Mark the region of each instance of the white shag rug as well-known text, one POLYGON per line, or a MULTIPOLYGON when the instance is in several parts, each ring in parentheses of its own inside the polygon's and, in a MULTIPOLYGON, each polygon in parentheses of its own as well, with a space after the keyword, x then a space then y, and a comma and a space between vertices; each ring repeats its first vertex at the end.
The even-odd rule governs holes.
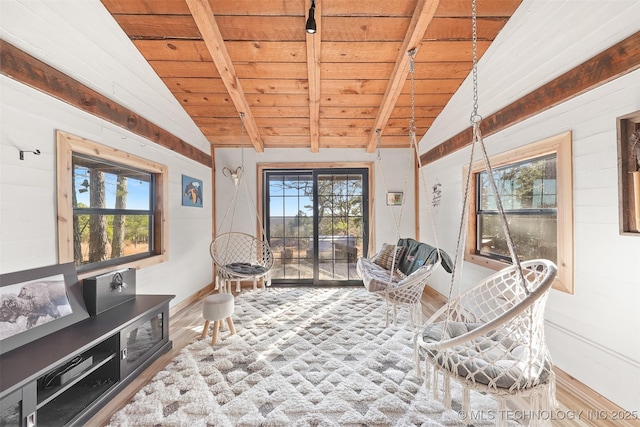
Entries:
MULTIPOLYGON (((413 369, 413 333, 407 324, 407 309, 399 310, 399 326, 384 327, 385 302, 362 288, 271 288, 267 290, 247 291, 236 297, 233 318, 237 334, 230 337, 228 329, 221 333, 217 346, 210 346, 211 330, 205 339, 195 338, 122 409, 111 417, 110 426, 422 426, 448 426, 467 425, 458 413, 461 408, 461 387, 452 383, 453 409, 448 410, 427 391, 413 369)), ((473 392, 471 398, 473 411, 496 412, 496 402, 489 397, 473 392)), ((494 425, 495 421, 488 419, 473 425, 494 425)))

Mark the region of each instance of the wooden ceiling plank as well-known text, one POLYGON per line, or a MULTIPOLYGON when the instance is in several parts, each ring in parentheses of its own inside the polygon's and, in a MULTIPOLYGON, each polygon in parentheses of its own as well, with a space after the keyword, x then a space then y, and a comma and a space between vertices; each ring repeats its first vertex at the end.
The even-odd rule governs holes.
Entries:
POLYGON ((342 106, 347 107, 373 107, 377 108, 381 103, 383 96, 382 94, 363 94, 357 95, 347 94, 343 94, 338 96, 330 95, 323 95, 321 98, 320 103, 322 107, 338 107, 342 106))
POLYGON ((348 80, 352 79, 365 80, 369 79, 374 80, 382 80, 386 83, 391 72, 392 72, 394 64, 389 62, 372 63, 342 62, 338 64, 324 60, 320 65, 321 73, 323 77, 323 83, 329 80, 348 80))
MULTIPOLYGON (((455 93, 462 83, 464 79, 414 79, 414 85, 415 95, 426 94, 448 94, 450 96, 455 93)), ((410 97, 411 91, 411 81, 406 81, 402 88, 402 93, 408 97, 410 97)))
POLYGON ((333 0, 325 3, 323 14, 328 17, 331 16, 397 16, 410 18, 415 8, 415 0, 368 0, 365 2, 361 2, 350 0, 333 0))
POLYGON ((350 79, 340 79, 328 80, 324 79, 322 83, 322 91, 323 95, 359 95, 384 94, 387 84, 387 79, 360 79, 352 78, 350 79))
POLYGON ((244 114, 244 126, 248 136, 257 152, 264 152, 264 145, 253 116, 243 92, 239 79, 235 71, 234 66, 227 50, 209 3, 207 0, 186 0, 187 4, 202 35, 205 43, 223 81, 233 101, 237 111, 244 114))
MULTIPOLYGON (((477 17, 501 17, 503 16, 510 17, 520 4, 522 0, 477 0, 477 17)), ((468 0, 448 0, 442 2, 436 11, 435 16, 440 17, 448 17, 471 16, 471 2, 468 0)))
POLYGON ((156 60, 161 61, 206 61, 211 62, 212 58, 206 47, 205 43, 200 40, 180 40, 175 39, 171 40, 133 40, 134 44, 146 59, 148 61, 156 60))
POLYGON ((284 42, 289 41, 304 42, 304 37, 303 30, 305 23, 303 16, 266 16, 260 15, 226 16, 216 15, 216 21, 224 38, 227 42, 232 41, 247 41, 254 42, 273 41, 284 42))
POLYGON ((101 0, 104 6, 113 14, 157 14, 161 15, 165 14, 172 15, 189 15, 189 10, 184 1, 178 0, 101 0))
MULTIPOLYGON (((215 15, 237 15, 242 16, 251 15, 274 16, 301 16, 303 0, 290 0, 274 2, 257 2, 254 0, 234 0, 229 2, 219 1, 212 1, 211 6, 215 15)), ((182 14, 190 15, 190 11, 184 0, 102 0, 102 2, 112 14, 120 14, 124 13, 133 14, 167 14, 171 15, 182 14)))
POLYGON ((212 61, 172 61, 150 60, 149 63, 161 79, 172 78, 203 78, 220 77, 212 61))
POLYGON ((235 61, 240 62, 279 62, 284 63, 295 62, 306 63, 306 47, 304 41, 285 41, 281 42, 271 41, 226 41, 225 45, 230 57, 235 61))
MULTIPOLYGON (((471 40, 472 36, 472 26, 471 17, 458 17, 448 18, 434 18, 428 28, 425 34, 425 40, 471 40)), ((490 17, 486 18, 477 18, 477 36, 479 40, 493 40, 505 24, 508 18, 504 17, 490 17)))
POLYGON ((238 119, 238 112, 235 106, 232 102, 229 102, 227 106, 223 106, 217 105, 218 106, 186 105, 182 106, 193 119, 200 117, 209 117, 232 118, 236 119, 239 128, 241 122, 238 119))
MULTIPOLYGON (((164 78, 163 80, 166 86, 173 92, 176 97, 183 93, 222 93, 226 94, 227 93, 225 85, 220 78, 175 78, 164 78)), ((208 62, 210 66, 215 68, 214 62, 208 62)))
POLYGON ((117 22, 131 39, 193 39, 197 40, 202 37, 193 19, 190 15, 135 15, 127 14, 125 15, 113 15, 117 22))
MULTIPOLYGON (((307 72, 306 63, 286 63, 242 62, 235 62, 234 65, 239 78, 243 80, 279 80, 283 79, 302 80, 306 83, 307 77, 307 72), (260 75, 260 79, 255 78, 260 75)), ((180 77, 194 77, 198 78, 215 77, 220 77, 212 61, 174 61, 152 60, 147 62, 149 62, 156 72, 161 78, 180 77)))
MULTIPOLYGON (((316 33, 312 34, 306 33, 306 50, 308 77, 309 109, 309 127, 310 149, 312 153, 317 153, 319 149, 320 96, 321 70, 320 66, 321 60, 322 9, 322 1, 314 3, 315 9, 316 33)), ((312 0, 305 0, 305 11, 309 10, 312 0)))
POLYGON ((243 87, 245 91, 245 94, 265 94, 280 95, 303 94, 306 96, 308 93, 308 79, 287 79, 281 78, 279 79, 243 79, 243 87))
MULTIPOLYGON (((448 93, 436 93, 434 94, 417 94, 414 96, 415 100, 415 104, 421 106, 416 112, 416 115, 420 115, 423 108, 444 107, 449 101, 452 95, 448 93)), ((411 97, 410 93, 403 93, 398 98, 396 105, 398 107, 411 107, 411 97)))
POLYGON ((357 42, 334 42, 328 41, 322 43, 322 54, 321 58, 322 62, 331 62, 340 63, 344 62, 355 63, 377 63, 382 62, 395 63, 398 57, 398 51, 402 49, 403 43, 394 41, 370 43, 365 41, 357 42))
POLYGON ((408 31, 398 55, 389 83, 378 112, 373 128, 366 146, 366 151, 371 154, 375 149, 377 141, 377 129, 383 130, 392 112, 401 91, 409 70, 410 56, 406 53, 413 49, 417 49, 424 37, 428 26, 431 21, 438 6, 440 0, 419 0, 409 26, 408 31))
POLYGON ((350 119, 348 118, 358 119, 365 118, 374 120, 378 111, 378 107, 326 107, 322 106, 320 110, 320 120, 339 118, 350 119))

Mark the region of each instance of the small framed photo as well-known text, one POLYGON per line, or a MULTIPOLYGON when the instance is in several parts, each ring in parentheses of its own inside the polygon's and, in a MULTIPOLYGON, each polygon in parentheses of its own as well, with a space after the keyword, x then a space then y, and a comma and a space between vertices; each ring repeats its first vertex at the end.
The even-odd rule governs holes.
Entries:
POLYGON ((387 195, 387 205, 392 206, 398 206, 402 205, 403 201, 403 192, 388 192, 387 195))
POLYGON ((202 192, 202 181, 182 174, 182 206, 203 207, 202 192))

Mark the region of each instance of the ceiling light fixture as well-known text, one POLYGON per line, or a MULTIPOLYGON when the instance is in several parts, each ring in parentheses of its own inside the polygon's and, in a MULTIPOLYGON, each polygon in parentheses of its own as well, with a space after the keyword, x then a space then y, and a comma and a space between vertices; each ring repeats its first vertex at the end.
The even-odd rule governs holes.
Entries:
POLYGON ((308 18, 306 22, 306 32, 310 34, 315 34, 316 32, 315 10, 315 0, 312 0, 310 10, 309 8, 308 18))

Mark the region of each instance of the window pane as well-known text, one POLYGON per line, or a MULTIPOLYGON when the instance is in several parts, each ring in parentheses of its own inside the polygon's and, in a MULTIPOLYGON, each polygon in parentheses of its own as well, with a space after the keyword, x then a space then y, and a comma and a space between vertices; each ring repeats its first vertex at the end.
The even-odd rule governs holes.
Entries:
POLYGON ((269 179, 269 194, 272 196, 280 196, 284 195, 284 191, 283 178, 282 176, 270 176, 269 179))
MULTIPOLYGON (((525 215, 508 214, 507 217, 516 252, 521 260, 527 260, 541 258, 557 261, 557 223, 555 215, 525 215)), ((503 228, 498 215, 492 214, 479 214, 478 219, 479 235, 477 241, 477 250, 479 254, 489 256, 511 259, 503 228)))
POLYGON ((95 208, 141 210, 150 210, 151 174, 122 166, 104 162, 100 160, 73 155, 73 208, 95 208))
POLYGON ((74 224, 77 220, 79 238, 78 253, 74 254, 76 265, 98 262, 139 254, 150 253, 149 216, 145 215, 116 215, 74 214, 74 224))
MULTIPOLYGON (((494 177, 503 206, 504 210, 537 209, 553 209, 557 207, 556 174, 556 154, 494 169, 494 177)), ((488 178, 487 171, 478 174, 479 190, 479 209, 483 211, 497 210, 496 200, 488 178)))

